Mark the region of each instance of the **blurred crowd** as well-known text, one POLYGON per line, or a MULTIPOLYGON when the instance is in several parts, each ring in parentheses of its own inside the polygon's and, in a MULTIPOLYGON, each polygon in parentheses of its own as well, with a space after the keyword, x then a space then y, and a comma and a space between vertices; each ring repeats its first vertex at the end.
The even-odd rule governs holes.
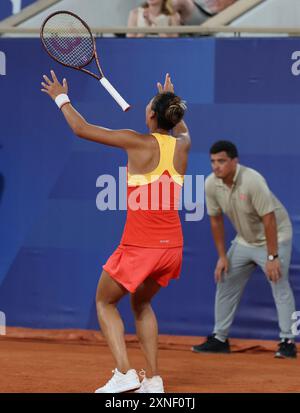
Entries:
MULTIPOLYGON (((199 25, 205 22, 206 20, 220 12, 238 0, 148 0, 131 11, 128 20, 128 27, 138 27, 142 28, 149 27, 162 27, 184 25, 199 25)), ((144 37, 144 34, 128 34, 127 37, 144 37)), ((160 34, 161 37, 173 37, 177 35, 160 34)))

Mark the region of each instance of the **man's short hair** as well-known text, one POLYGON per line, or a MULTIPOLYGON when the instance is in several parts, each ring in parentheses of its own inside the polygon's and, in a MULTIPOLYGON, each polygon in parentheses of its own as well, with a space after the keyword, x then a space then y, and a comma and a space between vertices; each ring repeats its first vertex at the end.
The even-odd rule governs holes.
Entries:
POLYGON ((232 159, 239 157, 237 147, 232 142, 228 141, 218 141, 211 146, 210 150, 210 154, 216 154, 222 152, 226 152, 227 155, 232 159))

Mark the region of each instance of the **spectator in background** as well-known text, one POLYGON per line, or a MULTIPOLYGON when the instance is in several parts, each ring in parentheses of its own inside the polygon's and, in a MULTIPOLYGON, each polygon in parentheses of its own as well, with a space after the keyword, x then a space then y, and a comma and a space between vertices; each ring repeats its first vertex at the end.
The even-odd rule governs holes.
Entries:
POLYGON ((195 3, 203 7, 203 8, 211 13, 216 14, 222 11, 237 1, 238 0, 195 0, 195 3))
POLYGON ((174 9, 180 16, 180 23, 183 25, 199 25, 205 22, 209 18, 213 16, 238 0, 172 0, 172 4, 174 9))
MULTIPOLYGON (((132 10, 129 15, 128 22, 128 27, 138 27, 142 28, 147 27, 163 27, 180 25, 180 18, 179 14, 174 11, 171 0, 147 0, 143 5, 139 7, 132 10)), ((132 33, 128 33, 126 37, 144 37, 144 34, 132 33)), ((176 37, 179 35, 173 34, 159 34, 160 37, 176 37)))

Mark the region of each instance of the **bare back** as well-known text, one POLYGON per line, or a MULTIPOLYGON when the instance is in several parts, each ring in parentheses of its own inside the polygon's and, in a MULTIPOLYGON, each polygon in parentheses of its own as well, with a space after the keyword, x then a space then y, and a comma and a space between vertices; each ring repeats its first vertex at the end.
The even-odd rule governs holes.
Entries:
MULTIPOLYGON (((150 173, 156 169, 159 164, 160 160, 160 148, 158 142, 155 137, 151 133, 146 135, 141 135, 144 144, 140 148, 127 150, 128 156, 128 170, 130 174, 141 174, 141 175, 150 173)), ((173 164, 175 169, 180 175, 184 175, 186 171, 188 158, 188 146, 186 140, 180 137, 177 138, 173 160, 173 164)))

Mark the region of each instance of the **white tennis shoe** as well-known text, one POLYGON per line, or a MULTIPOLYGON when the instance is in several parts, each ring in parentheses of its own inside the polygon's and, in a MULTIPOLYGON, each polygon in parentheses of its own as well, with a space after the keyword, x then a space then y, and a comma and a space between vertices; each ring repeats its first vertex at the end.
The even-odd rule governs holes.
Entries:
POLYGON ((139 389, 141 385, 137 372, 133 369, 128 370, 127 373, 124 374, 118 371, 117 367, 116 369, 112 371, 114 373, 112 377, 104 386, 97 389, 94 393, 120 393, 129 391, 139 389))
POLYGON ((140 388, 134 391, 136 393, 164 393, 164 389, 163 382, 162 378, 159 376, 154 376, 151 378, 147 378, 144 371, 140 372, 140 374, 143 378, 140 388))

